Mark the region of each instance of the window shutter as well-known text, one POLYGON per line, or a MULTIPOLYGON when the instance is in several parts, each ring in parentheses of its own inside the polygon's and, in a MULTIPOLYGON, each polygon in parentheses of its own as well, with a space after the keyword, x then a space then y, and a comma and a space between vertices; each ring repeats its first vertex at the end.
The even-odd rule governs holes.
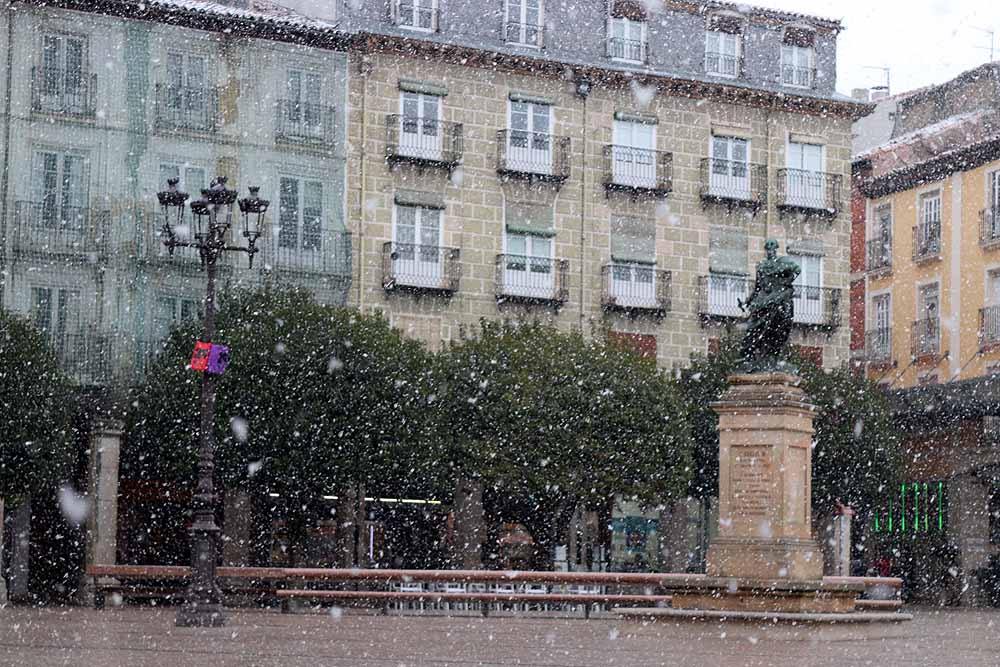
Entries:
POLYGON ((786 27, 784 34, 784 43, 788 45, 809 48, 814 48, 815 44, 815 32, 807 28, 799 27, 786 27))
POLYGON ((506 227, 508 232, 512 233, 529 234, 539 236, 555 236, 554 221, 554 214, 551 206, 520 202, 511 202, 506 204, 506 227))
POLYGON ((708 26, 708 30, 732 34, 741 34, 743 31, 743 19, 740 17, 720 14, 709 17, 708 26))
POLYGON ((627 216, 614 216, 611 222, 611 252, 613 261, 635 263, 654 264, 656 259, 655 240, 656 242, 655 225, 652 219, 627 216))
POLYGON ((611 16, 614 18, 624 18, 639 21, 643 21, 647 20, 647 12, 644 4, 638 0, 614 0, 611 9, 611 16))
POLYGON ((748 275, 748 268, 747 236, 744 230, 728 227, 714 226, 710 228, 709 267, 711 272, 735 275, 748 275))

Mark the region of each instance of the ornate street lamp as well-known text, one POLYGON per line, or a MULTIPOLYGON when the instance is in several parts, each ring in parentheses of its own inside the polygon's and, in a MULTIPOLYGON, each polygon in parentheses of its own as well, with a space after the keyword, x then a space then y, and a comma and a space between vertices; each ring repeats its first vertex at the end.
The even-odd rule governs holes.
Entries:
MULTIPOLYGON (((194 228, 189 240, 178 239, 177 233, 183 225, 184 207, 188 195, 178 190, 178 178, 168 179, 167 190, 157 194, 163 213, 163 242, 171 253, 178 247, 196 247, 207 275, 202 341, 211 344, 215 328, 215 282, 218 259, 228 250, 248 253, 251 268, 253 257, 259 250, 256 246, 269 202, 258 197, 259 187, 250 187, 250 197, 239 202, 243 220, 243 235, 247 245, 230 245, 227 240, 232 223, 233 208, 238 192, 226 188, 226 177, 217 177, 199 199, 190 203, 194 228)), ((192 573, 184 604, 178 610, 175 623, 179 626, 222 626, 225 620, 216 574, 216 558, 219 530, 214 520, 215 501, 214 484, 214 449, 213 430, 215 406, 215 374, 205 371, 202 378, 200 406, 200 438, 197 489, 192 501, 193 521, 190 531, 192 552, 192 573)))

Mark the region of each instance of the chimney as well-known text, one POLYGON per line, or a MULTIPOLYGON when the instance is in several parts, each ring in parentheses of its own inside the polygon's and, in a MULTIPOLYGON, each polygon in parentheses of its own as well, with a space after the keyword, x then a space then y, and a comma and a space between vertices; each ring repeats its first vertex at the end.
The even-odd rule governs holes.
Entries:
POLYGON ((870 102, 869 91, 867 88, 854 88, 851 93, 851 97, 858 101, 863 102, 870 102))

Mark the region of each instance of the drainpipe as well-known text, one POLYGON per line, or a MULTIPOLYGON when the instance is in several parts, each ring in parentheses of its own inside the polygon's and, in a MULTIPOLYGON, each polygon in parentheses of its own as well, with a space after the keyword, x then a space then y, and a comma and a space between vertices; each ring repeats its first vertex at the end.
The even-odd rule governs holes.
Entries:
POLYGON ((576 83, 576 92, 582 99, 582 160, 580 206, 580 266, 579 270, 580 276, 579 324, 581 334, 583 334, 585 319, 585 286, 586 218, 585 205, 587 189, 586 185, 587 161, 587 142, 588 130, 587 99, 593 85, 587 78, 580 78, 576 83))
POLYGON ((368 125, 366 115, 367 83, 372 66, 367 53, 362 53, 359 65, 359 75, 362 81, 362 94, 360 106, 361 120, 361 145, 359 150, 360 162, 360 176, 361 182, 359 190, 359 218, 356 255, 358 259, 357 282, 357 301, 359 313, 363 311, 364 299, 363 279, 365 266, 364 245, 364 235, 366 216, 367 199, 366 192, 367 153, 366 149, 368 125))
POLYGON ((7 62, 4 85, 5 91, 4 113, 3 167, 0 176, 0 227, 3 231, 0 235, 0 308, 4 303, 4 293, 6 282, 6 260, 7 238, 10 228, 8 217, 9 176, 10 172, 10 146, 12 74, 14 50, 14 15, 12 5, 7 3, 6 13, 8 25, 7 44, 7 62))

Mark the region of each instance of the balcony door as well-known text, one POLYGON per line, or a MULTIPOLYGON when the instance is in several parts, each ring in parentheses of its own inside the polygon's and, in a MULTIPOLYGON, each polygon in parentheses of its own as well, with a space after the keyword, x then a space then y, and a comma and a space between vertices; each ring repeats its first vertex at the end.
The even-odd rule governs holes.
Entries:
POLYGON ((441 210, 422 207, 398 205, 396 209, 396 217, 394 231, 393 274, 401 284, 422 287, 439 287, 442 283, 443 272, 441 210))
POLYGON ((817 255, 789 255, 793 260, 797 262, 800 268, 800 273, 796 279, 793 288, 794 296, 793 300, 794 316, 794 321, 803 324, 821 324, 824 320, 822 292, 823 282, 823 274, 822 257, 817 255))
POLYGON ((157 296, 155 307, 153 315, 153 344, 158 345, 165 341, 174 327, 184 323, 194 321, 199 319, 200 302, 196 299, 172 296, 157 296))
POLYGON ((941 198, 940 191, 921 196, 920 203, 921 211, 920 224, 917 229, 917 251, 919 255, 932 255, 941 252, 941 198))
POLYGON ((709 184, 710 195, 734 199, 750 200, 749 151, 749 140, 737 137, 713 136, 712 141, 711 166, 709 184))
POLYGON ((506 42, 514 44, 533 46, 540 46, 541 41, 542 9, 542 0, 507 0, 506 42))
POLYGON ((86 346, 81 325, 81 316, 80 291, 75 289, 48 287, 36 287, 31 290, 31 315, 34 325, 48 338, 59 361, 64 368, 86 360, 82 356, 86 346))
POLYGON ((652 264, 643 264, 635 262, 615 262, 612 267, 612 295, 618 305, 628 307, 653 307, 657 305, 656 284, 656 266, 652 264))
POLYGON ((872 303, 872 311, 874 328, 871 338, 871 357, 879 359, 887 359, 890 353, 891 335, 891 299, 889 294, 874 296, 872 303))
POLYGON ((988 197, 987 208, 985 213, 986 219, 986 231, 989 235, 989 240, 995 240, 1000 239, 1000 169, 988 175, 988 197))
POLYGON ((207 122, 208 70, 207 56, 170 51, 167 55, 167 65, 168 87, 166 102, 167 108, 191 120, 207 122))
POLYGON ((551 237, 519 233, 507 232, 506 239, 506 259, 504 281, 505 293, 510 295, 547 298, 555 293, 555 277, 553 255, 553 241, 551 237))
POLYGON ((82 233, 86 230, 88 190, 86 180, 86 161, 83 156, 46 151, 37 151, 34 156, 32 167, 32 223, 50 229, 56 229, 82 233))
POLYGON ((609 37, 608 54, 611 58, 633 62, 645 62, 646 22, 622 17, 611 17, 609 21, 609 37))
POLYGON ((613 125, 612 174, 615 184, 634 187, 655 188, 657 180, 656 167, 656 124, 616 120, 613 125))
POLYGON ((323 267, 321 255, 322 249, 323 189, 321 181, 284 176, 280 178, 279 194, 278 227, 276 240, 278 264, 296 268, 323 267))
POLYGON ((441 160, 443 136, 440 120, 441 112, 441 97, 437 95, 403 91, 400 100, 400 138, 399 153, 405 156, 433 160, 441 160))
POLYGON ((824 149, 823 145, 795 142, 789 142, 786 160, 786 204, 815 208, 825 208, 823 165, 823 157, 824 149))
POLYGON ((285 113, 285 119, 289 124, 292 134, 300 134, 308 136, 317 135, 321 129, 322 78, 319 73, 306 71, 298 69, 289 69, 286 73, 286 92, 288 101, 285 113))
POLYGON ((552 109, 550 105, 541 103, 511 100, 510 105, 510 127, 508 143, 508 168, 514 171, 543 174, 552 174, 552 148, 551 125, 552 109))
POLYGON ((43 110, 56 110, 74 113, 82 113, 87 110, 86 53, 86 42, 83 38, 67 35, 44 35, 42 39, 40 105, 43 110))

